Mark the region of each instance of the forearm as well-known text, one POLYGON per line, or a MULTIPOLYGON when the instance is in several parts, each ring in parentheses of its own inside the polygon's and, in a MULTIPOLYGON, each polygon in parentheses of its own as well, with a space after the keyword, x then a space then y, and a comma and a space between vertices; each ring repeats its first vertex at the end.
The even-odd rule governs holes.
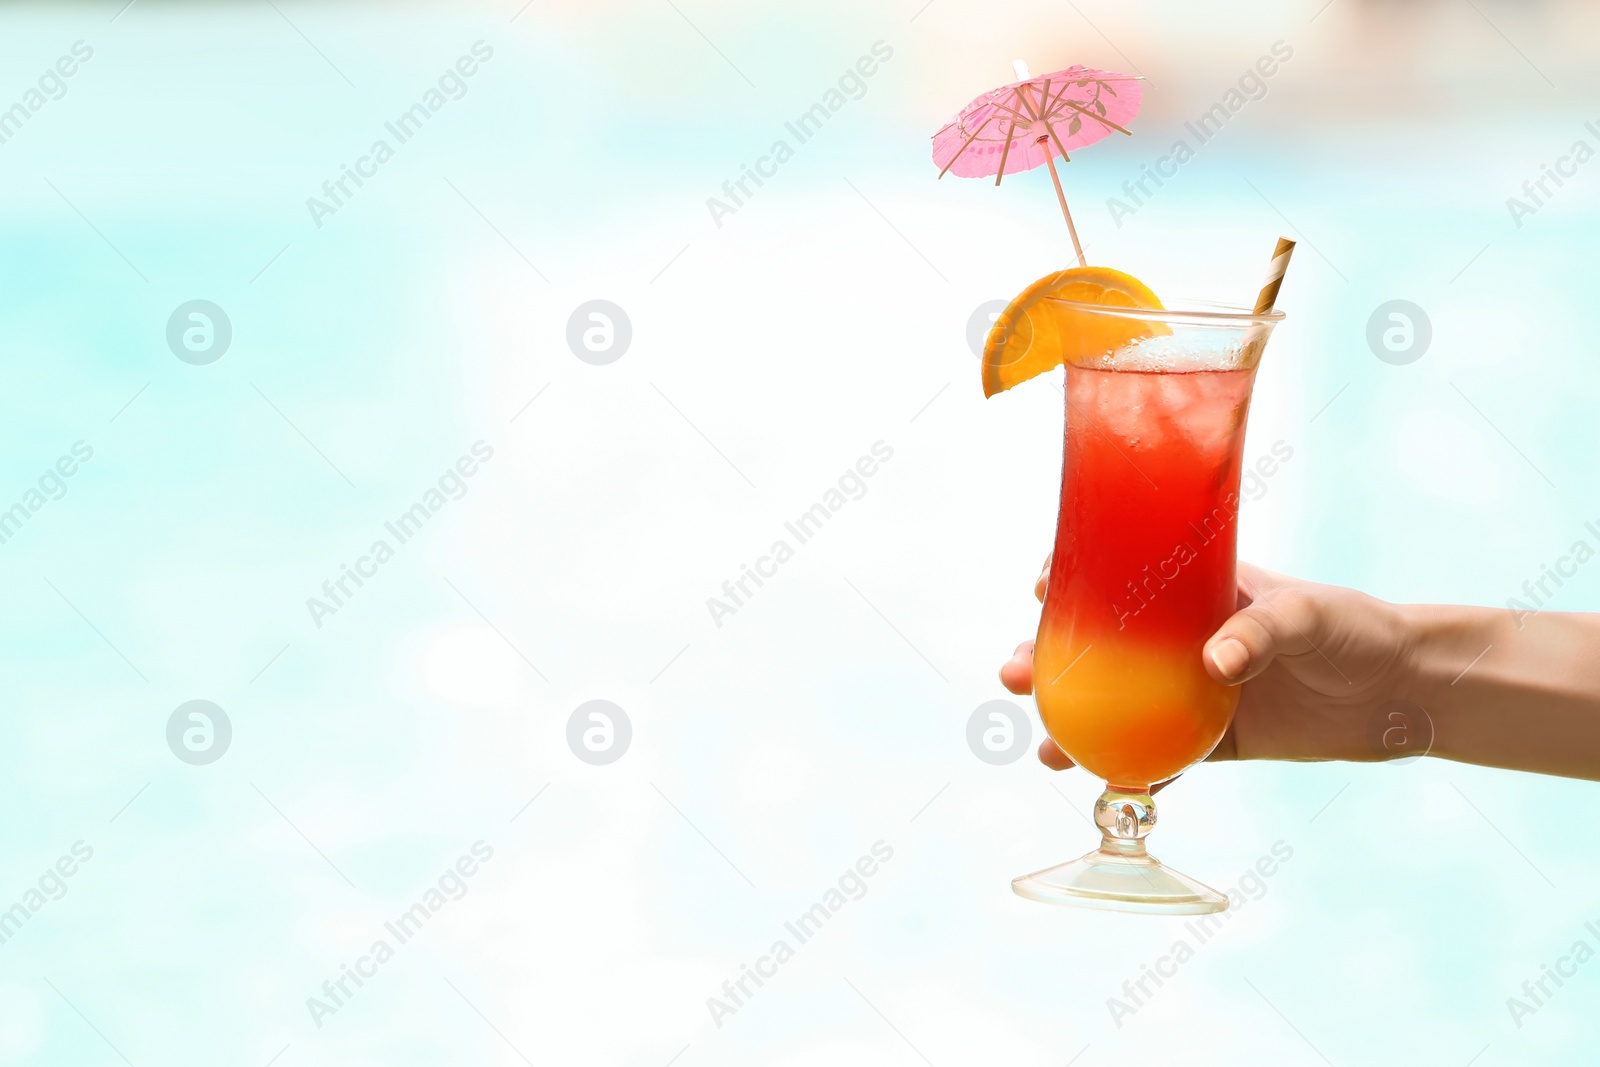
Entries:
POLYGON ((1600 781, 1600 615, 1561 613, 1528 613, 1520 618, 1510 610, 1475 607, 1413 606, 1402 608, 1413 640, 1408 691, 1403 695, 1427 711, 1434 728, 1433 755, 1458 761, 1600 781))

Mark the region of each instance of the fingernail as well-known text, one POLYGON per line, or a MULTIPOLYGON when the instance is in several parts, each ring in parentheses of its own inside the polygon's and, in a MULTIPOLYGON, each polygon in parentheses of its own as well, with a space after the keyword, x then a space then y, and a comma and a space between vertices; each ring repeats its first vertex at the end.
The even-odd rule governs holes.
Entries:
POLYGON ((1218 671, 1225 678, 1231 680, 1242 674, 1248 665, 1250 656, 1247 648, 1237 639, 1229 637, 1218 643, 1211 651, 1211 658, 1218 671))

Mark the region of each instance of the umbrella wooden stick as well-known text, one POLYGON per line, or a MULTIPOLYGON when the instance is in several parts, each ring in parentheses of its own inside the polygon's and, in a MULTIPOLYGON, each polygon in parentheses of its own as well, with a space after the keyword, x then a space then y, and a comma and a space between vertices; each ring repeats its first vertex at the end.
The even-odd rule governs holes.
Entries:
POLYGON ((1046 161, 1054 186, 1058 201, 1070 233, 1080 266, 1086 266, 1085 256, 1074 225, 1052 156, 1046 144, 1046 161))
MULTIPOLYGON (((1082 247, 1075 228, 1048 142, 1056 136, 1047 119, 1035 112, 1036 117, 1045 124, 1049 135, 1038 138, 1036 143, 1043 147, 1046 161, 1058 199, 1080 266, 1086 266, 1086 261, 1082 247)), ((1030 111, 1034 110, 1032 101, 1024 86, 1019 96, 1024 104, 1030 111)), ((1071 160, 1057 137, 1056 144, 1061 150, 1064 160, 1071 160)))
MULTIPOLYGON (((1044 149, 1046 160, 1063 214, 1067 223, 1080 266, 1086 266, 1086 262, 1081 244, 1071 217, 1047 139, 1040 137, 1039 142, 1044 149)), ((1048 139, 1052 139, 1060 150, 1064 161, 1070 161, 1070 157, 1047 118, 1040 117, 1048 132, 1048 139)))

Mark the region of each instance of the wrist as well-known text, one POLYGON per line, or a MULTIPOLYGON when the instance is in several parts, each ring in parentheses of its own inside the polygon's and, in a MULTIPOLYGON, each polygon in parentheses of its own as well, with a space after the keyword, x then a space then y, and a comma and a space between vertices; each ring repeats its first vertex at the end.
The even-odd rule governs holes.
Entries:
POLYGON ((1442 758, 1461 759, 1462 740, 1456 714, 1458 698, 1464 692, 1458 684, 1500 639, 1498 632, 1507 622, 1503 613, 1494 609, 1445 605, 1397 605, 1406 639, 1398 698, 1414 703, 1428 715, 1433 731, 1431 754, 1442 758))
POLYGON ((1404 651, 1399 689, 1394 698, 1413 702, 1425 708, 1436 703, 1440 693, 1442 670, 1440 664, 1448 658, 1446 650, 1456 643, 1454 635, 1456 624, 1448 616, 1448 609, 1441 605, 1395 605, 1401 619, 1404 636, 1404 651))

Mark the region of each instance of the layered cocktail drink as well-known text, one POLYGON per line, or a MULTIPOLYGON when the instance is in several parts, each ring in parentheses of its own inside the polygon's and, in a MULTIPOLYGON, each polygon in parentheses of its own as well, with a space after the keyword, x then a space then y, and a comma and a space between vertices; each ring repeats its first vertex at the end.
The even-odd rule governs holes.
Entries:
POLYGON ((1242 448, 1254 368, 1148 370, 1069 367, 1066 376, 1066 430, 1060 510, 1047 594, 1034 652, 1036 698, 1046 730, 1077 764, 1124 791, 1142 792, 1204 758, 1222 737, 1237 703, 1238 691, 1213 681, 1203 668, 1202 645, 1236 608, 1235 553, 1242 448))
POLYGON ((1156 822, 1151 789, 1208 756, 1226 732, 1238 702, 1238 690, 1213 680, 1204 668, 1203 644, 1238 607, 1235 567, 1240 480, 1246 420, 1257 363, 1279 313, 1207 308, 1184 311, 1078 303, 1043 297, 1020 336, 1065 337, 1065 441, 1058 525, 1043 611, 1034 649, 1034 686, 1041 717, 1052 739, 1074 762, 1108 783, 1094 813, 1103 838, 1100 848, 1077 860, 1014 880, 1016 892, 1035 899, 1136 911, 1203 913, 1226 908, 1225 896, 1163 866, 1146 852, 1143 839, 1156 822))

